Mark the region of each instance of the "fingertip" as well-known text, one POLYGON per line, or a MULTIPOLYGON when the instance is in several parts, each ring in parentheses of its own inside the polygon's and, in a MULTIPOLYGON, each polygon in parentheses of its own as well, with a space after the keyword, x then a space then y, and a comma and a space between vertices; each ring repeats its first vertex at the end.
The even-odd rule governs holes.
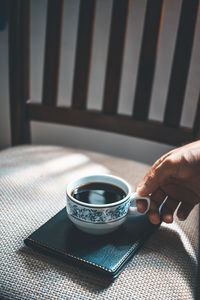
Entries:
POLYGON ((136 200, 135 202, 137 209, 139 213, 144 213, 145 212, 147 207, 146 206, 146 205, 143 200, 136 200))
POLYGON ((147 190, 147 186, 145 184, 140 186, 139 185, 136 189, 136 193, 137 192, 139 196, 146 196, 147 194, 146 195, 147 190))
POLYGON ((194 207, 194 205, 183 203, 182 202, 177 212, 177 216, 180 221, 185 221, 194 207))
POLYGON ((144 182, 146 183, 140 184, 138 185, 136 189, 136 193, 137 192, 139 196, 146 196, 153 193, 159 186, 157 182, 156 181, 152 179, 149 179, 144 182))
POLYGON ((172 223, 173 221, 173 215, 169 214, 165 214, 164 216, 163 214, 163 221, 166 223, 172 223))
POLYGON ((149 219, 152 224, 156 225, 160 223, 160 217, 158 213, 149 213, 148 215, 149 219))
POLYGON ((185 215, 181 212, 177 213, 177 216, 180 221, 184 221, 186 219, 185 215))

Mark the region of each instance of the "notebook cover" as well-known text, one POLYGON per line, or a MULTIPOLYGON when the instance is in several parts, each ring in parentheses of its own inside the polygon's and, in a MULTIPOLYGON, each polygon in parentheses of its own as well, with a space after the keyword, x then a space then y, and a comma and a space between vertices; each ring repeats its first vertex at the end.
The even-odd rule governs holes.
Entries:
POLYGON ((113 278, 117 277, 125 266, 129 259, 133 257, 137 250, 141 247, 144 242, 155 230, 159 226, 151 224, 146 215, 134 216, 130 215, 122 226, 117 230, 112 233, 106 235, 98 236, 87 234, 82 232, 75 227, 69 219, 65 207, 63 209, 28 237, 24 241, 27 246, 34 248, 44 253, 55 256, 63 260, 98 272, 113 278))

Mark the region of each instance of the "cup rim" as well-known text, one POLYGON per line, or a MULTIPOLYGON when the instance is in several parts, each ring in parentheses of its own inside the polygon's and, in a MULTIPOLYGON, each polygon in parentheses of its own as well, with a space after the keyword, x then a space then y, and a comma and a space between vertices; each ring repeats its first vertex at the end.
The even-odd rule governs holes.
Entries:
MULTIPOLYGON (((72 201, 79 205, 83 206, 97 209, 113 207, 117 206, 125 202, 130 198, 131 192, 131 188, 129 184, 123 179, 117 176, 104 174, 93 174, 95 175, 83 176, 72 181, 68 184, 66 192, 67 197, 69 197, 71 201, 72 201), (128 192, 124 198, 116 202, 115 202, 108 204, 101 205, 99 204, 91 204, 82 202, 76 199, 70 194, 71 190, 68 193, 68 187, 74 183, 75 182, 82 179, 88 178, 88 183, 90 182, 89 179, 89 178, 93 178, 98 176, 98 177, 102 177, 102 181, 103 183, 103 178, 112 178, 117 180, 123 183, 127 187, 128 191, 128 192)), ((86 182, 83 184, 87 184, 87 180, 86 182)))

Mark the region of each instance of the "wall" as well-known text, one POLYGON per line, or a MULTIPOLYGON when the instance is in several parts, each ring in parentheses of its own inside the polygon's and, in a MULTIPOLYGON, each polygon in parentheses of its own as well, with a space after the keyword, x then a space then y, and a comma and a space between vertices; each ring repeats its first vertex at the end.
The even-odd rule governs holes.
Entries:
MULTIPOLYGON (((100 131, 76 128, 69 126, 46 124, 32 121, 32 139, 34 144, 56 144, 102 152, 146 162, 151 164, 162 154, 173 148, 170 146, 138 139, 100 131)), ((181 4, 181 0, 167 0, 165 5, 159 50, 152 93, 150 112, 150 119, 162 120, 170 72, 170 64, 172 60, 181 4)), ((119 112, 130 114, 132 107, 132 102, 136 80, 136 73, 146 4, 146 0, 135 0, 131 1, 124 63, 122 79, 122 87, 120 91, 119 112)), ((112 4, 112 0, 99 0, 97 4, 97 8, 94 41, 96 45, 93 50, 92 56, 88 102, 88 108, 101 109, 101 103, 102 97, 109 32, 109 23, 112 4)), ((59 95, 59 104, 70 104, 71 99, 74 59, 79 1, 75 0, 65 1, 64 26, 62 40, 62 48, 60 78, 59 95)), ((32 30, 31 47, 31 98, 40 102, 41 94, 44 44, 43 40, 45 32, 46 1, 33 0, 31 4, 31 26, 32 30)), ((8 95, 8 39, 6 30, 0 32, 0 78, 1 82, 0 95, 0 149, 10 146, 10 135, 8 95)), ((186 91, 181 123, 186 126, 192 126, 199 90, 200 66, 200 28, 200 23, 198 19, 195 41, 192 54, 192 59, 186 91)))

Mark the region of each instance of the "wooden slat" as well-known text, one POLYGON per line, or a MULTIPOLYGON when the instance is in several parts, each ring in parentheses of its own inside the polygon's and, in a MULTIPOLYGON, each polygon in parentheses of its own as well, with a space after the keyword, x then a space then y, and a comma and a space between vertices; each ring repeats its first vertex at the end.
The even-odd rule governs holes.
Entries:
POLYGON ((45 50, 44 73, 43 84, 42 99, 43 105, 56 106, 58 90, 59 67, 60 63, 60 57, 61 39, 63 7, 63 0, 49 0, 48 3, 47 13, 46 34, 45 50))
POLYGON ((121 77, 123 56, 125 40, 125 36, 127 24, 128 11, 129 5, 129 0, 114 0, 113 4, 111 25, 110 34, 108 53, 107 66, 105 80, 104 94, 103 101, 103 111, 107 113, 117 113, 118 102, 120 87, 120 81, 121 77))
POLYGON ((190 62, 194 33, 195 26, 198 6, 198 0, 183 0, 182 5, 177 37, 174 56, 169 86, 167 98, 167 101, 164 118, 164 123, 169 126, 177 127, 180 121, 182 110, 186 85, 190 62))
POLYGON ((137 79, 134 104, 133 113, 133 117, 138 120, 146 120, 148 116, 151 95, 154 73, 155 66, 157 54, 157 50, 159 42, 159 33, 161 28, 163 9, 164 11, 164 2, 161 0, 148 0, 146 10, 144 27, 142 41, 137 79))
POLYGON ((30 18, 30 0, 16 0, 9 2, 9 81, 10 103, 11 134, 12 145, 24 144, 30 142, 30 126, 29 122, 25 113, 25 103, 29 98, 29 46, 30 18))
POLYGON ((200 93, 199 96, 197 106, 196 113, 193 126, 194 137, 197 139, 199 139, 200 137, 200 93))
POLYGON ((85 127, 95 129, 102 130, 133 136, 144 138, 151 140, 159 141, 165 143, 174 145, 178 145, 184 142, 188 142, 192 140, 193 136, 192 131, 187 128, 183 128, 177 129, 165 127, 162 123, 154 121, 143 122, 141 121, 133 120, 131 116, 124 115, 120 115, 102 114, 101 112, 93 110, 84 110, 60 107, 55 108, 47 106, 46 107, 36 103, 27 103, 26 106, 28 115, 31 120, 39 121, 43 121, 61 124, 85 127))
POLYGON ((85 109, 86 105, 88 90, 89 76, 91 56, 92 44, 94 23, 96 0, 81 0, 80 5, 79 19, 78 30, 76 51, 75 62, 75 66, 73 83, 72 102, 72 107, 80 109, 85 109))

